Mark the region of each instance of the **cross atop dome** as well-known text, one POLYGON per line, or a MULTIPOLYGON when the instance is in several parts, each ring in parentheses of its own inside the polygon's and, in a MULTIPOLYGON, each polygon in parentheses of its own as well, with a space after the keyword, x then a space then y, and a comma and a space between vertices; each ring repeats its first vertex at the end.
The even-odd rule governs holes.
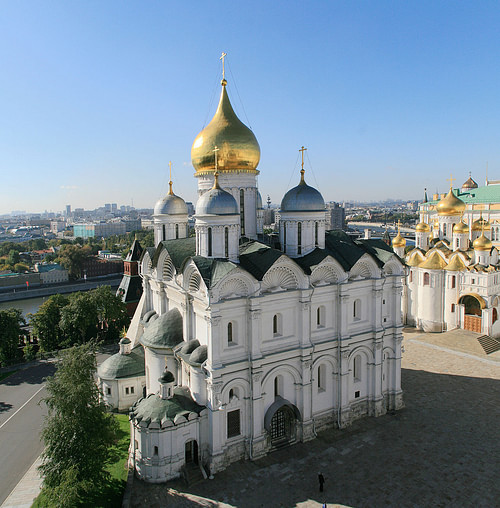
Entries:
POLYGON ((222 77, 221 84, 222 86, 226 86, 227 85, 227 81, 225 78, 225 58, 227 55, 227 53, 223 52, 222 53, 220 59, 222 62, 222 77))

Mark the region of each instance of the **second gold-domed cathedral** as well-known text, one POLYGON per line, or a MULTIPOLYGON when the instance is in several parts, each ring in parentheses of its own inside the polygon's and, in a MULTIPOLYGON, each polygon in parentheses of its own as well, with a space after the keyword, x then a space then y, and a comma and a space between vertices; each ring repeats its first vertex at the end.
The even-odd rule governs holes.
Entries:
POLYGON ((420 220, 415 229, 415 246, 403 248, 393 244, 396 252, 404 257, 407 264, 407 274, 403 299, 404 322, 428 332, 439 332, 459 328, 495 337, 500 336, 500 322, 497 317, 500 310, 500 260, 498 248, 500 244, 500 182, 490 181, 482 188, 470 177, 460 188, 449 188, 448 193, 436 197, 431 201, 424 200, 420 205, 419 212, 420 220))

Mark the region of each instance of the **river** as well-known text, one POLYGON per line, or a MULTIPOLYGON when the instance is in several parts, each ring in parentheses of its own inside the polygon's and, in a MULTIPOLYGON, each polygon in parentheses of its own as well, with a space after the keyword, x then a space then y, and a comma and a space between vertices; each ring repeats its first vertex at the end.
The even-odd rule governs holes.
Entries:
POLYGON ((38 309, 43 302, 47 300, 51 296, 43 296, 45 297, 31 298, 22 300, 8 301, 4 302, 0 302, 0 310, 5 310, 11 308, 16 308, 21 310, 25 318, 28 313, 36 313, 38 309))

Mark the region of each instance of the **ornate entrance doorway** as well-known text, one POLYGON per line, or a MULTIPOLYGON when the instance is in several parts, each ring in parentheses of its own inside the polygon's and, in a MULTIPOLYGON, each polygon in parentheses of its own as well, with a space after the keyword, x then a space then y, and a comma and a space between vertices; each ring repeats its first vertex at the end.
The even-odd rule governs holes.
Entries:
POLYGON ((479 295, 469 294, 463 296, 459 299, 459 303, 464 305, 464 329, 472 331, 480 334, 482 330, 482 310, 485 306, 484 300, 479 295))
POLYGON ((278 396, 273 404, 267 409, 264 421, 264 426, 269 435, 272 447, 278 447, 290 444, 296 441, 297 437, 297 421, 301 421, 301 416, 299 411, 296 406, 279 396, 278 396))

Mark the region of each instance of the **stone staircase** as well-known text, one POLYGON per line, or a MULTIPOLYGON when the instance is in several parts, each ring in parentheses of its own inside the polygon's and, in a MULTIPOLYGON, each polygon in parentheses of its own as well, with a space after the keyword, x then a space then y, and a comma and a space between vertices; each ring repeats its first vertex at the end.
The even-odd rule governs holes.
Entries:
POLYGON ((188 486, 190 486, 200 482, 200 481, 204 480, 203 474, 199 465, 192 462, 188 463, 184 466, 184 478, 188 486))
POLYGON ((477 339, 486 354, 491 354, 495 352, 500 350, 500 340, 494 338, 487 335, 484 335, 477 338, 477 339))

